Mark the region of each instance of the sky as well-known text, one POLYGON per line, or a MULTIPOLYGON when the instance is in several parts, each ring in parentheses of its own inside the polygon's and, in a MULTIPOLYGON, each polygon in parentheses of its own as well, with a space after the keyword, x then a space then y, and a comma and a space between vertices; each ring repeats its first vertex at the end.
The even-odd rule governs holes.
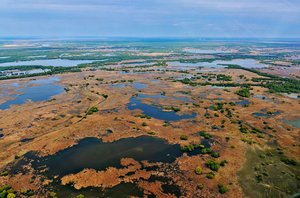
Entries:
POLYGON ((247 38, 251 37, 278 38, 300 38, 300 0, 0 0, 0 37, 69 37, 84 36, 107 37, 183 37, 187 38, 192 37, 200 38, 215 37, 228 37, 232 38, 237 37, 247 38))

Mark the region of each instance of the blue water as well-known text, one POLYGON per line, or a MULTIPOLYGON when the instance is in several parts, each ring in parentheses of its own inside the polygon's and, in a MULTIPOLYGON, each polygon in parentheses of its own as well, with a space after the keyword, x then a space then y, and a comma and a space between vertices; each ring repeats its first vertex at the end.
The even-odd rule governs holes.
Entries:
POLYGON ((141 90, 146 88, 149 86, 147 84, 136 82, 135 82, 132 84, 134 89, 139 90, 141 90))
POLYGON ((166 121, 178 121, 184 119, 191 119, 196 117, 197 115, 196 113, 188 114, 184 114, 180 115, 173 111, 165 111, 161 108, 157 106, 146 104, 141 102, 142 97, 143 98, 145 98, 146 95, 142 95, 140 98, 139 95, 136 97, 132 97, 127 105, 129 110, 132 110, 139 109, 143 111, 143 113, 154 118, 166 121))
POLYGON ((93 62, 98 61, 96 60, 77 60, 59 59, 45 59, 43 60, 36 60, 24 61, 8 62, 4 63, 0 63, 0 67, 13 66, 28 66, 37 65, 46 66, 63 67, 67 67, 76 66, 80 64, 92 63, 93 62))
POLYGON ((236 102, 235 103, 242 106, 247 105, 251 104, 250 103, 250 101, 245 99, 246 100, 243 100, 236 102))
POLYGON ((281 112, 277 111, 271 114, 261 112, 257 112, 253 113, 254 116, 259 117, 269 117, 277 115, 281 114, 279 113, 281 112))
POLYGON ((14 94, 10 96, 14 98, 15 99, 9 100, 1 104, 0 105, 0 109, 3 110, 9 109, 11 105, 21 105, 25 103, 29 100, 35 102, 49 100, 53 96, 61 93, 64 92, 64 88, 61 86, 57 84, 54 83, 60 80, 56 77, 50 77, 52 78, 36 80, 25 84, 21 89, 20 85, 18 89, 16 90, 22 94, 14 94))

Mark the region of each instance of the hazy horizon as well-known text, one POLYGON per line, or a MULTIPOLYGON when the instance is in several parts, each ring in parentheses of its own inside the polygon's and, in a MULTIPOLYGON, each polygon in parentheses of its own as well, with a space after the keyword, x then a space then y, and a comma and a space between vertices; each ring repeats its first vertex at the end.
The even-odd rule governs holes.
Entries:
POLYGON ((108 2, 103 0, 66 0, 62 1, 56 0, 1 0, 0 7, 0 27, 1 25, 0 37, 31 37, 54 38, 79 37, 117 37, 140 38, 299 38, 300 32, 299 22, 300 20, 300 2, 296 0, 267 0, 262 2, 258 0, 241 0, 237 2, 233 0, 213 0, 209 1, 203 0, 147 0, 143 1, 135 0, 112 0, 108 2))

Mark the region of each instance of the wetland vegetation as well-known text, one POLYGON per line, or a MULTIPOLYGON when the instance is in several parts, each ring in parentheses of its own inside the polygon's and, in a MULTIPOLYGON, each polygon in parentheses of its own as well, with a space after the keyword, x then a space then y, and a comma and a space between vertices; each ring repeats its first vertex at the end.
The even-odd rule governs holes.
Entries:
POLYGON ((264 43, 249 41, 244 42, 223 40, 219 41, 120 41, 116 42, 102 41, 70 41, 47 41, 48 47, 43 47, 43 41, 30 41, 36 44, 32 47, 15 47, 7 49, 0 42, 0 61, 0 150, 0 198, 29 197, 117 197, 121 194, 125 196, 150 197, 290 197, 300 191, 299 117, 300 70, 299 61, 294 59, 299 56, 299 44, 274 42, 264 43), (39 69, 40 73, 23 73, 39 69))

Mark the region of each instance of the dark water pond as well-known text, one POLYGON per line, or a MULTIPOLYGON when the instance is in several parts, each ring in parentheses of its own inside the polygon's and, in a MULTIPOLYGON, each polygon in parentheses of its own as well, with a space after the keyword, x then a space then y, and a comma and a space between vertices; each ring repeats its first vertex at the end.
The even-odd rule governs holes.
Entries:
POLYGON ((269 117, 277 115, 278 115, 281 113, 278 111, 274 112, 270 113, 272 114, 261 112, 256 112, 252 114, 256 117, 269 117))
POLYGON ((12 105, 20 105, 25 103, 29 100, 35 102, 48 100, 53 96, 61 93, 64 92, 64 88, 61 86, 57 84, 54 83, 60 80, 59 79, 58 77, 52 77, 50 78, 31 81, 23 86, 16 86, 17 91, 21 93, 19 94, 13 94, 9 96, 13 98, 13 99, 7 101, 1 104, 0 105, 0 109, 4 110, 9 108, 12 105))
POLYGON ((243 100, 235 102, 237 104, 243 106, 251 104, 250 103, 250 101, 246 99, 244 100, 243 100))
POLYGON ((127 105, 129 110, 132 110, 139 109, 143 111, 143 113, 154 118, 167 121, 178 121, 184 119, 191 119, 196 117, 197 115, 196 113, 188 114, 184 114, 180 115, 178 114, 174 111, 165 111, 160 107, 143 103, 142 103, 141 99, 144 98, 146 98, 146 95, 139 95, 136 97, 132 97, 127 105))
MULTIPOLYGON (((75 189, 71 186, 65 185, 67 186, 60 185, 60 178, 68 174, 77 173, 86 168, 90 168, 98 170, 103 170, 109 167, 113 167, 122 168, 120 161, 123 158, 132 158, 138 161, 146 160, 150 162, 159 162, 170 163, 174 162, 176 158, 182 155, 179 145, 169 144, 164 140, 158 138, 147 136, 142 136, 135 138, 127 138, 109 143, 105 143, 96 138, 86 138, 81 140, 78 144, 47 157, 39 157, 33 152, 28 153, 11 169, 10 174, 16 174, 20 172, 24 172, 23 166, 31 162, 32 166, 35 170, 43 170, 47 167, 47 171, 44 173, 47 178, 52 178, 55 176, 59 176, 49 187, 49 189, 56 192, 59 197, 74 197, 79 194, 83 194, 87 197, 125 197, 132 196, 143 197, 143 190, 139 188, 136 183, 122 183, 112 188, 103 190, 99 188, 86 188, 78 190, 75 189)), ((175 190, 173 188, 169 187, 172 192, 175 190)), ((164 190, 168 190, 167 186, 164 190)))
POLYGON ((110 166, 114 167, 121 168, 120 160, 127 157, 132 158, 138 161, 146 160, 152 162, 161 162, 170 163, 174 161, 177 157, 181 156, 180 145, 172 145, 161 139, 148 136, 142 136, 135 138, 128 138, 109 143, 103 143, 100 139, 94 138, 87 138, 83 139, 76 145, 59 152, 54 155, 40 158, 33 153, 29 153, 25 155, 26 160, 33 160, 32 165, 35 169, 39 169, 41 167, 48 167, 47 175, 50 177, 57 175, 62 176, 73 173, 77 173, 86 168, 90 168, 98 170, 103 170, 110 166))
POLYGON ((137 184, 131 183, 122 183, 112 188, 103 190, 99 188, 92 188, 92 187, 80 189, 81 190, 76 190, 71 186, 65 186, 57 184, 56 185, 52 187, 52 190, 56 192, 58 197, 69 198, 73 198, 80 194, 84 195, 85 197, 86 198, 105 198, 109 197, 114 198, 127 198, 132 196, 135 197, 143 197, 143 190, 138 187, 137 184))

